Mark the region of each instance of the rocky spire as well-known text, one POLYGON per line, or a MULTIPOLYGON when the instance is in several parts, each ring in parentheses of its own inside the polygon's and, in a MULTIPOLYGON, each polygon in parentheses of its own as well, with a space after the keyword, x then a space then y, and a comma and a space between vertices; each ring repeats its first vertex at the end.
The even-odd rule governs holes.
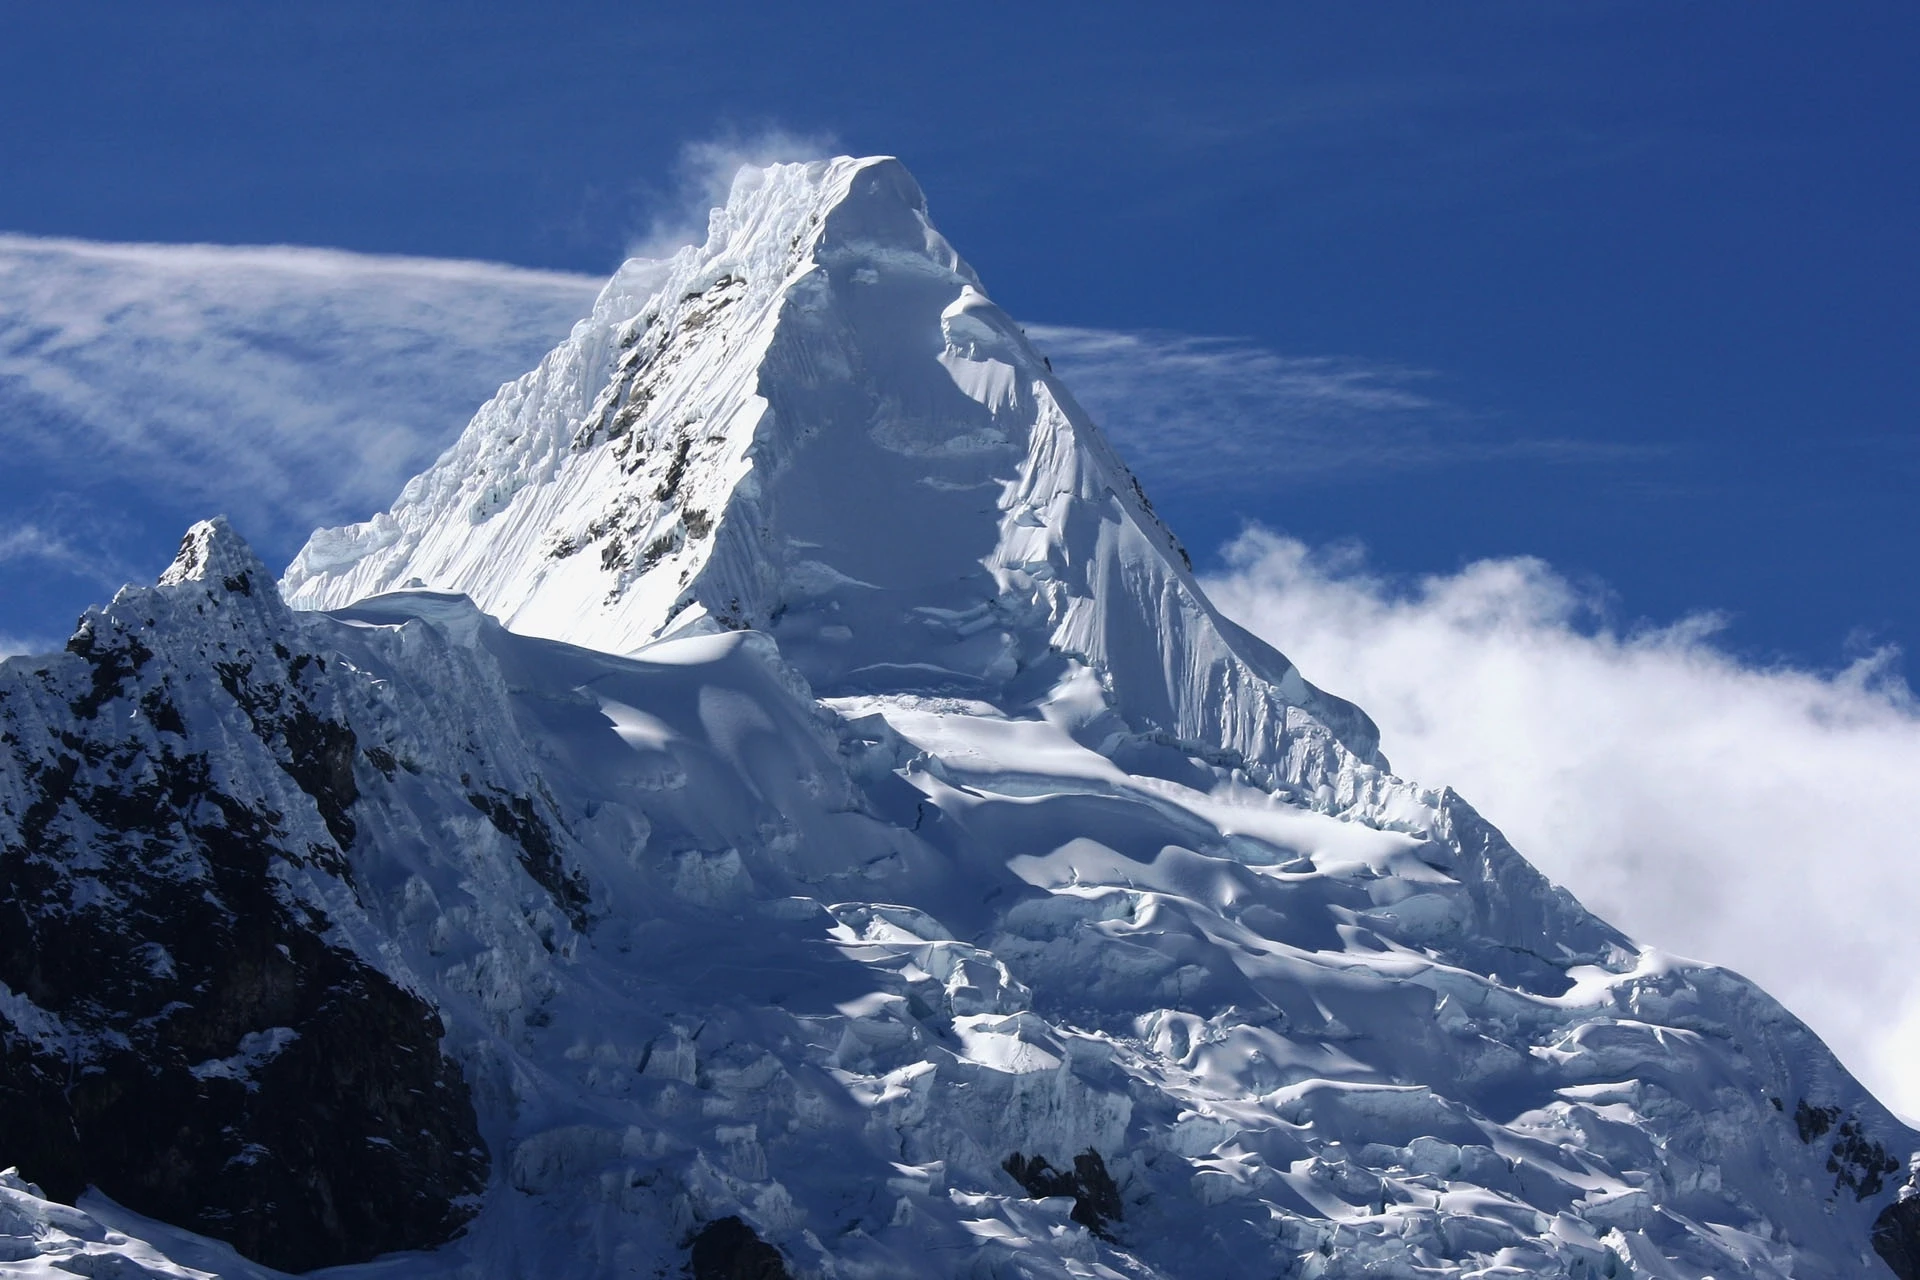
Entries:
POLYGON ((216 582, 228 590, 251 594, 256 585, 271 590, 272 577, 244 539, 234 530, 223 515, 195 523, 184 536, 174 560, 158 579, 158 585, 165 587, 195 581, 216 582))

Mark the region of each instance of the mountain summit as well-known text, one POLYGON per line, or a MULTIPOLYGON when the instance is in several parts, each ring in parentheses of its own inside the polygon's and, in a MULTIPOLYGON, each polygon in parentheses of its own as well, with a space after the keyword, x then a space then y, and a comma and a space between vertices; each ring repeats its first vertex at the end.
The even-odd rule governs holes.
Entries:
POLYGON ((1384 765, 1370 720, 1307 683, 1280 654, 1220 616, 1195 587, 1184 552, 1154 514, 1140 487, 1038 354, 929 221, 920 188, 897 160, 878 157, 744 171, 701 248, 622 269, 566 343, 482 409, 453 448, 370 523, 316 533, 288 570, 282 588, 295 607, 328 608, 408 584, 463 593, 514 630, 623 653, 662 637, 725 628, 764 630, 820 694, 907 692, 983 700, 1006 710, 1073 704, 1076 719, 1112 712, 1088 732, 1144 732, 1257 766, 1281 763, 1297 783, 1352 790, 1355 767, 1384 765))
POLYGON ((894 160, 842 160, 743 173, 702 248, 624 267, 564 345, 484 407, 454 447, 369 523, 315 534, 277 589, 224 520, 195 525, 162 580, 86 613, 64 653, 0 662, 0 1170, 0 1269, 121 1276, 270 1276, 256 1264, 349 1277, 890 1277, 1684 1280, 1920 1278, 1920 1145, 1797 1020, 1740 976, 1638 946, 1544 879, 1459 796, 1393 776, 1369 721, 1215 612, 1132 476, 929 221, 918 188, 894 160))

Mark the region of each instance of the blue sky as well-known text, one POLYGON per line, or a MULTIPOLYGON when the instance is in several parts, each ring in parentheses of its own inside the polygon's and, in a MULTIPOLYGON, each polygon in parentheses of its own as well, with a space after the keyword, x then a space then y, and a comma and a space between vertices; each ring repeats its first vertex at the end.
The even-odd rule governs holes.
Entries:
POLYGON ((624 254, 691 237, 734 163, 842 152, 900 154, 927 190, 936 221, 1109 429, 1227 607, 1381 720, 1389 754, 1414 778, 1457 783, 1548 872, 1642 937, 1750 972, 1817 1028, 1889 1103, 1920 1117, 1920 1000, 1911 912, 1920 710, 1905 682, 1920 635, 1920 466, 1919 9, 1909 3, 1371 3, 1360 5, 641 5, 9 6, 0 11, 0 653, 59 644, 80 608, 162 568, 190 520, 225 510, 273 563, 291 557, 313 525, 366 517, 455 435, 473 407, 557 340, 624 254))

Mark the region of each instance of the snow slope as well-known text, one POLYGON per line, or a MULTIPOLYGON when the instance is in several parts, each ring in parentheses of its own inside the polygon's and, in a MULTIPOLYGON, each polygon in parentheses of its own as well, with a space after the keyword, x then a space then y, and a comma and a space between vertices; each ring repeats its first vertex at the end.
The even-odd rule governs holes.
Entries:
MULTIPOLYGON (((48 864, 39 909, 115 912, 111 877, 83 838, 50 850, 24 833, 102 822, 48 789, 61 767, 104 790, 166 758, 204 758, 218 808, 256 813, 273 892, 315 940, 434 1008, 491 1164, 457 1239, 334 1274, 442 1276, 751 1274, 852 1277, 1841 1277, 1914 1272, 1920 1229, 1902 1176, 1920 1137, 1891 1118, 1796 1019, 1739 976, 1639 948, 1542 878, 1458 797, 1389 774, 1365 719, 1213 613, 1126 471, 937 234, 896 162, 844 160, 745 176, 704 248, 623 270, 570 340, 483 411, 452 451, 369 524, 316 534, 275 598, 232 529, 198 525, 161 585, 121 592, 70 654, 0 663, 0 862, 48 864), (301 741, 334 743, 317 771, 301 741)), ((15 1181, 0 1186, 0 1244, 28 1271, 77 1254, 123 1256, 122 1274, 267 1274, 206 1240, 140 1217, 138 1196, 100 1176, 75 1212, 15 1181)), ((206 1092, 278 1088, 264 1054, 299 1049, 239 1006, 226 1053, 188 1059, 206 1092)), ((61 1014, 17 984, 0 991, 7 1059, 77 1061, 61 1014)), ((212 829, 186 815, 137 827, 146 864, 190 887, 212 829)), ((99 1045, 139 1028, 112 1010, 89 1014, 99 1045)), ((398 1193, 415 1187, 383 1154, 365 1176, 398 1193)), ((128 948, 161 924, 122 912, 128 948)), ((261 1166, 294 1158, 262 1141, 261 1166)), ((133 847, 108 828, 91 847, 133 847)))
POLYGON ((919 189, 897 160, 845 160, 744 172, 728 206, 714 212, 708 242, 663 264, 628 264, 566 343, 482 410, 455 446, 371 523, 317 533, 289 568, 283 587, 295 607, 333 607, 411 582, 466 594, 512 629, 621 653, 664 635, 722 626, 764 629, 819 691, 933 690, 1011 707, 1043 704, 1068 669, 1091 671, 1125 723, 1352 796, 1359 769, 1379 763, 1375 729, 1362 713, 1308 685, 1280 655, 1220 617, 1196 589, 1181 552, 1111 449, 929 221, 919 189))
MULTIPOLYGON (((1336 816, 1269 796, 1238 771, 1144 740, 1103 755, 1083 745, 1063 695, 1037 716, 900 691, 816 700, 760 632, 676 637, 625 658, 505 631, 460 597, 412 591, 304 616, 234 593, 246 552, 222 526, 204 526, 172 582, 119 596, 91 632, 136 635, 155 656, 103 692, 100 720, 138 720, 152 686, 201 688, 182 716, 187 743, 241 761, 254 749, 203 730, 223 699, 205 664, 234 650, 229 630, 308 675, 307 695, 352 732, 355 832, 342 862, 288 859, 288 890, 325 906, 328 936, 440 1010, 447 1053, 468 1082, 495 1172, 465 1236, 406 1265, 405 1274, 674 1274, 702 1225, 736 1216, 782 1252, 793 1275, 1862 1275, 1873 1222, 1897 1196, 1897 1154, 1915 1144, 1791 1017, 1738 977, 1637 949, 1535 876, 1457 801, 1401 788, 1389 808, 1336 816), (1060 1172, 1091 1151, 1100 1161, 1034 1200, 1008 1170, 1038 1156, 1060 1172)), ((327 827, 319 801, 278 784, 272 804, 316 844, 327 827)), ((51 667, 16 658, 0 670, 23 689, 51 667)), ((33 1034, 31 1006, 16 990, 6 1012, 15 1034, 33 1034)), ((237 796, 272 782, 271 766, 226 783, 237 796)))

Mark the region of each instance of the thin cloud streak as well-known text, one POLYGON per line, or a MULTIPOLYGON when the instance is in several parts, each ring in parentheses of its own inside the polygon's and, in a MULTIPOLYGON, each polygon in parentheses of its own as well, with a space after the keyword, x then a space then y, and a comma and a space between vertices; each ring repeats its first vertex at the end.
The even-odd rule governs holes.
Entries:
POLYGON ((1104 427, 1125 458, 1159 490, 1265 491, 1279 485, 1385 468, 1410 469, 1499 460, 1568 464, 1626 461, 1660 450, 1568 438, 1506 435, 1440 393, 1441 376, 1431 371, 1350 357, 1290 357, 1239 339, 1150 331, 1119 331, 1036 324, 1026 331, 1104 427))
POLYGON ((1837 673, 1750 665, 1715 646, 1722 620, 1708 613, 1627 631, 1608 627, 1605 595, 1573 584, 1537 559, 1481 561, 1450 575, 1400 582, 1371 573, 1358 547, 1320 549, 1256 528, 1227 546, 1227 567, 1203 584, 1220 607, 1288 654, 1315 681, 1360 703, 1377 721, 1397 772, 1430 785, 1452 784, 1503 830, 1530 860, 1605 917, 1653 945, 1731 967, 1754 979, 1811 1025, 1887 1104, 1920 1117, 1920 986, 1920 931, 1914 930, 1912 883, 1920 858, 1913 779, 1920 778, 1920 704, 1897 674, 1897 652, 1871 650, 1837 673))
POLYGON ((85 554, 66 539, 34 524, 24 524, 0 531, 0 564, 24 562, 37 563, 62 571, 87 577, 107 587, 120 585, 110 568, 98 556, 85 554))
POLYGON ((13 455, 86 486, 109 482, 230 512, 253 528, 318 522, 373 508, 446 444, 497 383, 528 368, 591 305, 599 280, 478 263, 376 257, 316 249, 98 244, 0 235, 0 442, 13 455))

